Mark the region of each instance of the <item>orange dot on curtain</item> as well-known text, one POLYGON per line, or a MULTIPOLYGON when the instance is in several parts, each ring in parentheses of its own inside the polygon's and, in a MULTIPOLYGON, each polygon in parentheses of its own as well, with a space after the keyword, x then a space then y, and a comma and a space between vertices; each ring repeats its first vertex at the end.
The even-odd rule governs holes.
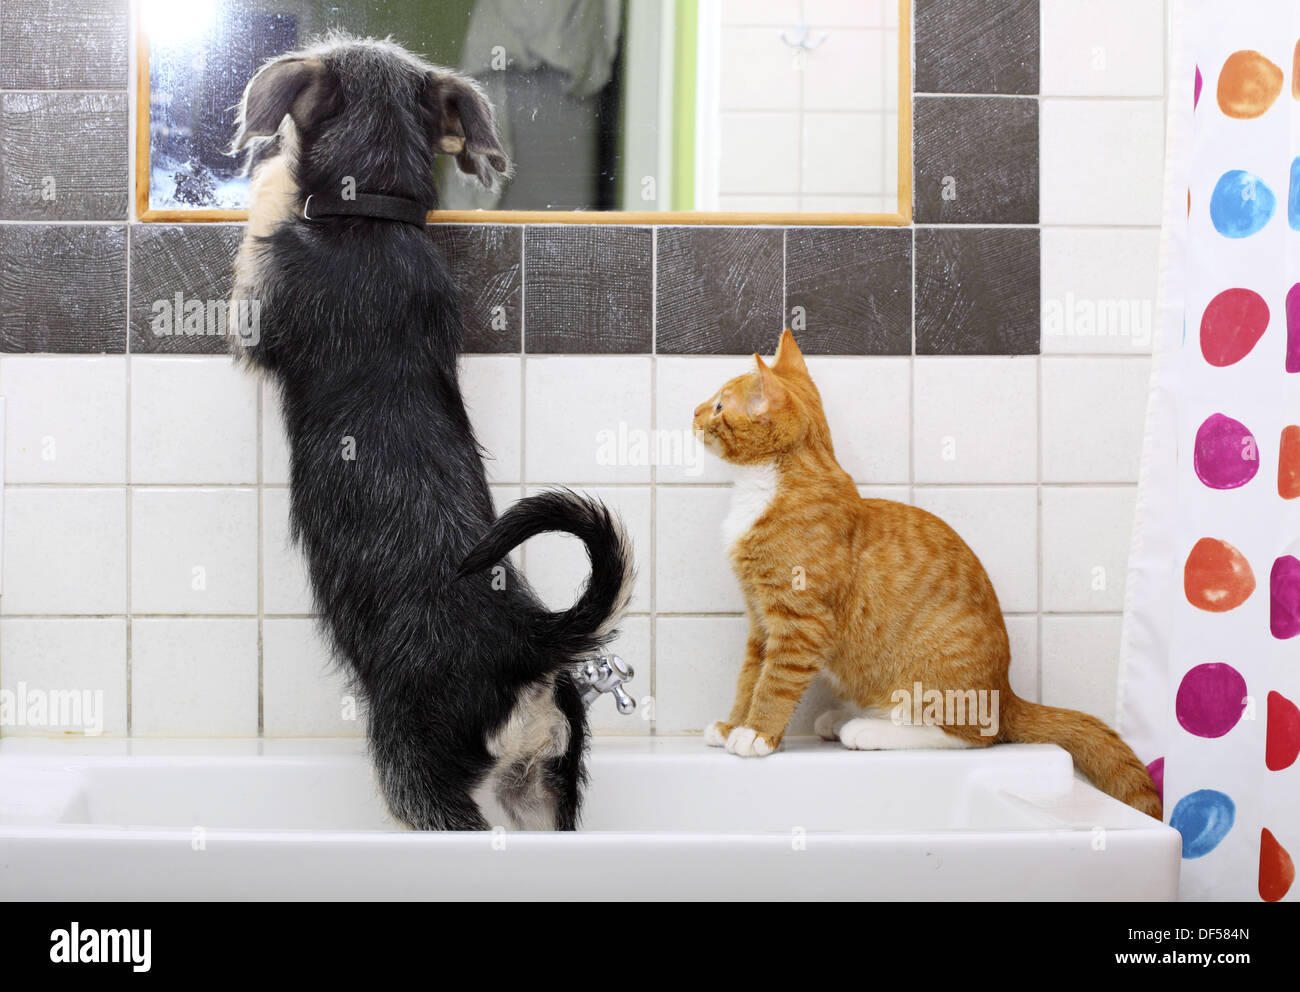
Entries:
POLYGON ((1300 425, 1289 425, 1282 430, 1279 456, 1278 491, 1281 498, 1287 500, 1300 498, 1300 425))
POLYGON ((1222 67, 1218 81, 1217 100, 1221 110, 1228 118, 1247 119, 1261 116, 1271 107, 1281 93, 1283 85, 1283 71, 1259 52, 1252 50, 1240 50, 1229 56, 1222 67))
POLYGON ((1237 548, 1222 539, 1204 537, 1197 542, 1186 560, 1184 572, 1184 587, 1185 595, 1190 604, 1205 611, 1218 613, 1230 611, 1245 602, 1256 589, 1256 581, 1249 562, 1237 548))

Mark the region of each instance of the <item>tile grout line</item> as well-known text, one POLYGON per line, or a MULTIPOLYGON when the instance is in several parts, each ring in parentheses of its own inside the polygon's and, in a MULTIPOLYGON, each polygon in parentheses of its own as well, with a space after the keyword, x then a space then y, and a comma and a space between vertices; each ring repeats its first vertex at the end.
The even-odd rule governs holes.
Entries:
MULTIPOLYGON (((1081 489, 1131 489, 1137 486, 1137 480, 1060 480, 1044 479, 1041 483, 1034 479, 1022 480, 928 480, 917 482, 903 478, 867 479, 857 477, 853 480, 856 485, 886 488, 899 488, 911 485, 926 489, 1022 489, 1035 487, 1081 489)), ((180 491, 184 492, 237 490, 258 491, 257 483, 158 483, 154 484, 74 483, 11 483, 5 489, 36 491, 85 490, 180 491)), ((645 488, 651 484, 646 480, 623 482, 591 479, 581 480, 540 479, 529 483, 489 482, 490 487, 503 488, 573 486, 622 489, 645 488)), ((655 484, 659 488, 692 489, 726 488, 731 484, 729 480, 719 479, 711 481, 661 481, 655 484)), ((290 483, 268 483, 261 487, 269 491, 288 490, 290 483)))
MULTIPOLYGON (((50 621, 101 620, 126 619, 130 617, 153 620, 233 620, 256 621, 255 613, 142 613, 136 614, 114 613, 17 613, 3 614, 2 621, 17 620, 50 621)), ((1083 618, 1114 617, 1122 616, 1122 609, 1092 610, 1055 610, 1044 613, 1046 617, 1083 618)), ((732 617, 745 616, 744 612, 724 611, 665 611, 653 615, 661 618, 690 617, 732 617)), ((267 618, 273 620, 302 620, 317 621, 321 619, 319 614, 305 613, 270 613, 267 618)), ((1031 618, 1038 616, 1038 612, 1030 610, 1002 610, 1004 617, 1031 618)), ((630 611, 626 616, 638 619, 650 619, 652 614, 646 611, 630 611)))
POLYGON ((257 536, 257 737, 265 738, 265 647, 264 634, 265 596, 265 536, 263 442, 263 429, 265 406, 261 380, 259 376, 256 382, 255 452, 256 458, 257 536))
MULTIPOLYGON (((650 518, 649 577, 649 646, 650 660, 649 696, 652 715, 657 695, 658 668, 656 631, 657 627, 657 572, 658 550, 657 491, 657 459, 653 459, 650 466, 649 511, 650 518)), ((658 237, 659 229, 656 225, 651 230, 651 402, 650 410, 651 437, 658 438, 658 364, 657 341, 658 306, 658 237)), ((647 725, 648 734, 652 737, 657 736, 656 721, 653 716, 646 718, 642 709, 638 714, 647 725)))
POLYGON ((1044 586, 1043 465, 1044 423, 1043 410, 1043 329, 1042 306, 1043 252, 1043 205, 1042 158, 1044 122, 1042 89, 1042 47, 1043 25, 1047 14, 1039 4, 1039 76, 1036 112, 1037 116, 1037 136, 1035 172, 1038 186, 1038 221, 1036 225, 1038 249, 1039 308, 1037 333, 1038 351, 1035 361, 1035 416, 1036 420, 1035 471, 1037 482, 1035 497, 1035 533, 1036 537, 1035 562, 1036 609, 1034 614, 1036 635, 1035 656, 1035 701, 1043 702, 1043 592, 1044 586))
POLYGON ((131 461, 132 451, 132 405, 133 391, 132 360, 130 352, 131 254, 132 230, 128 224, 126 235, 126 280, 125 295, 126 339, 123 358, 125 383, 124 422, 124 442, 125 472, 124 476, 125 554, 125 634, 126 656, 125 660, 126 718, 125 736, 129 738, 133 733, 134 712, 132 703, 134 674, 133 670, 134 630, 133 624, 132 579, 134 486, 131 461))
MULTIPOLYGON (((520 227, 519 286, 519 349, 520 377, 519 458, 516 470, 518 481, 517 498, 523 498, 528 492, 526 483, 527 385, 528 359, 526 347, 526 306, 527 294, 526 285, 527 267, 526 263, 528 232, 528 224, 520 227)), ((528 550, 526 541, 519 549, 519 571, 527 577, 528 550)))

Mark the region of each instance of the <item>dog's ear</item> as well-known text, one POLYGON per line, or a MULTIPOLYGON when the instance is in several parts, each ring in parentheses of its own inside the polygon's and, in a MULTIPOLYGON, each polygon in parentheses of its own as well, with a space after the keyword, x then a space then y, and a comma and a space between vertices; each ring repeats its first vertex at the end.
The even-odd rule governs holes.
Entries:
POLYGON ((458 74, 434 70, 426 78, 425 103, 434 152, 455 155, 459 170, 476 178, 485 188, 495 188, 498 174, 508 176, 510 164, 499 138, 492 105, 476 82, 458 74))
POLYGON ((252 138, 272 136, 277 132, 285 116, 290 116, 299 130, 303 131, 337 112, 339 99, 337 87, 325 66, 318 58, 285 57, 271 62, 262 67, 248 83, 239 109, 237 134, 233 146, 233 151, 240 151, 252 138))

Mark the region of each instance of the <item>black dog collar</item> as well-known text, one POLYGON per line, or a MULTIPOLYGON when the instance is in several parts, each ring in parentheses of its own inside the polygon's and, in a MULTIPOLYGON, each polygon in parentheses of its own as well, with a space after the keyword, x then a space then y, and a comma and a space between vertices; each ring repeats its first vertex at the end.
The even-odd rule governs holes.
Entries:
POLYGON ((312 221, 331 216, 358 216, 400 222, 422 227, 426 226, 426 217, 429 207, 417 201, 402 197, 376 194, 359 193, 351 200, 336 195, 315 193, 308 196, 304 205, 302 215, 305 220, 312 221))

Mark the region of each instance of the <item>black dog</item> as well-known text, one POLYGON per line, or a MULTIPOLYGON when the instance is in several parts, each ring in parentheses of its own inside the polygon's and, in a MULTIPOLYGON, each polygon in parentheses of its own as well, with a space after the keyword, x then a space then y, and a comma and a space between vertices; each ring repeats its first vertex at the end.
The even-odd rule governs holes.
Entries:
POLYGON ((461 170, 490 186, 507 168, 488 103, 472 81, 423 62, 392 43, 334 36, 313 48, 281 57, 259 70, 245 90, 235 148, 247 149, 252 173, 248 232, 236 263, 235 298, 260 301, 259 340, 239 350, 244 359, 278 380, 291 451, 291 513, 294 534, 305 550, 316 600, 334 647, 368 701, 370 745, 381 785, 393 816, 418 829, 482 829, 488 826, 471 792, 489 786, 519 827, 574 829, 579 811, 587 731, 584 708, 572 673, 576 661, 608 640, 629 599, 633 572, 630 547, 617 520, 601 505, 562 490, 523 500, 497 521, 477 445, 456 379, 463 321, 446 261, 423 227, 423 211, 435 205, 434 152, 454 154, 461 170), (528 537, 557 529, 584 540, 592 563, 592 577, 577 604, 562 613, 548 613, 504 556, 528 537))

